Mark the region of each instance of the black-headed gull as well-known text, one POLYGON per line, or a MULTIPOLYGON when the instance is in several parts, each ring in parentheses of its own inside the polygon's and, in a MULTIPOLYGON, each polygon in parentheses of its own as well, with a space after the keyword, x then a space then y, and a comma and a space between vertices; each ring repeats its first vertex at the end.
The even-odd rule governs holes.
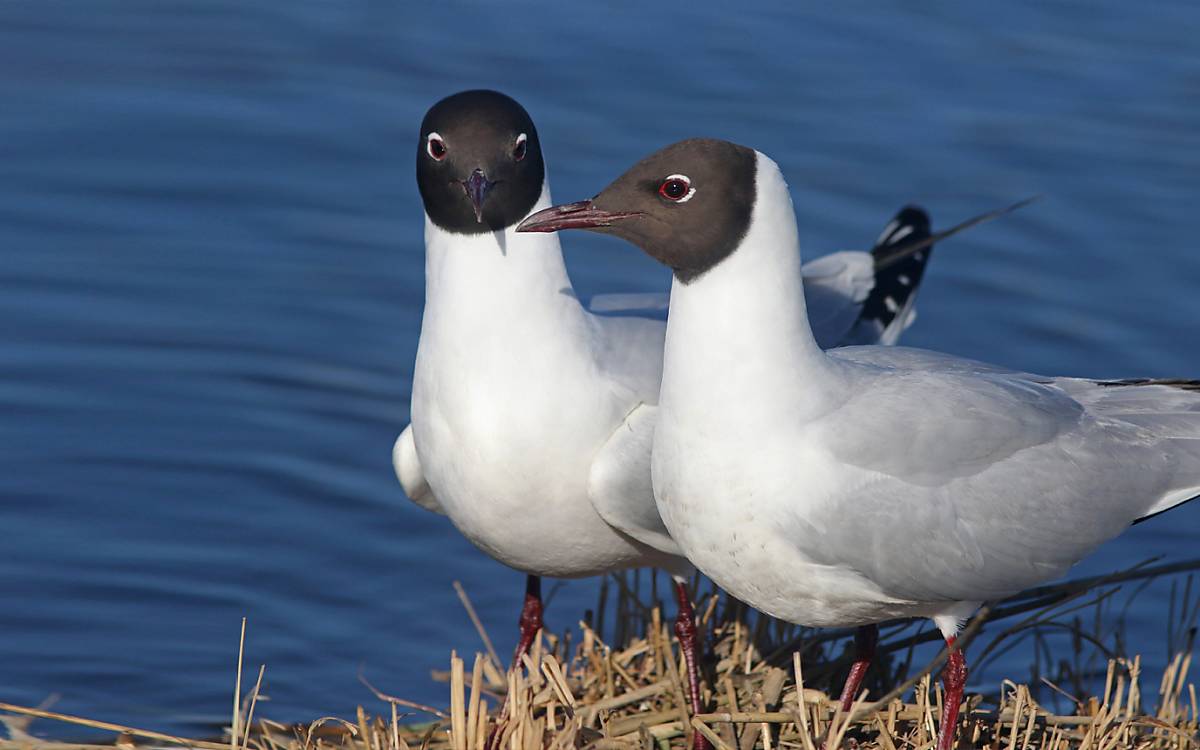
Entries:
MULTIPOLYGON (((595 315, 578 301, 567 273, 557 234, 516 234, 515 227, 526 216, 551 204, 537 131, 527 112, 511 98, 492 91, 467 91, 437 102, 424 117, 417 145, 417 182, 425 205, 426 297, 412 391, 412 424, 397 438, 393 453, 395 470, 408 496, 424 508, 446 515, 472 543, 500 562, 528 574, 517 654, 526 651, 541 626, 540 576, 581 577, 641 566, 660 566, 674 575, 680 610, 676 626, 687 662, 693 708, 699 708, 694 619, 683 582, 690 568, 660 521, 650 488, 649 439, 653 423, 644 410, 629 440, 611 438, 637 406, 657 402, 665 324, 657 319, 595 315)), ((892 342, 912 319, 912 303, 929 252, 913 248, 930 239, 927 215, 910 207, 896 216, 873 252, 839 252, 806 265, 804 286, 813 302, 812 318, 823 321, 821 340, 825 346, 863 338, 892 342)), ((611 312, 613 298, 601 300, 611 312)))
MULTIPOLYGON (((579 227, 622 237, 673 269, 660 398, 652 441, 653 488, 661 520, 690 561, 730 594, 775 617, 810 626, 865 625, 899 617, 929 616, 951 646, 964 620, 985 600, 997 599, 1065 573, 1075 562, 1134 522, 1200 496, 1200 381, 1117 381, 1041 377, 928 351, 870 346, 822 351, 807 322, 795 217, 787 186, 775 162, 757 151, 722 141, 696 139, 674 144, 644 159, 591 200, 540 211, 520 225, 525 232, 579 227)), ((965 656, 951 648, 938 748, 951 746, 966 675, 965 656)))

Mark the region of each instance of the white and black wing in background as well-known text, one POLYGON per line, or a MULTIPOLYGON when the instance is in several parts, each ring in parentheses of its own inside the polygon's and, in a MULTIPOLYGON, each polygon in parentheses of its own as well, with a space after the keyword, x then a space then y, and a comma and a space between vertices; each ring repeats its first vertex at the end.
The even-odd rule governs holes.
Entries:
MULTIPOLYGON (((910 206, 901 210, 888 224, 871 252, 841 251, 822 256, 803 264, 802 272, 809 323, 821 348, 863 344, 893 345, 915 318, 913 307, 916 292, 932 249, 930 244, 913 251, 914 244, 930 238, 930 221, 927 213, 918 207, 910 206)), ((639 317, 665 321, 669 303, 669 294, 649 292, 602 294, 592 297, 587 306, 591 313, 604 317, 639 317)))
POLYGON ((933 249, 932 243, 913 252, 911 247, 931 238, 931 222, 928 213, 920 207, 910 205, 900 210, 884 229, 870 253, 873 262, 874 284, 863 303, 857 319, 840 345, 873 344, 894 345, 900 336, 916 318, 915 305, 917 293, 933 249))
POLYGON ((845 250, 825 255, 803 264, 802 269, 803 288, 809 323, 818 345, 825 349, 839 346, 857 322, 862 307, 874 285, 874 264, 870 254, 862 251, 845 250))

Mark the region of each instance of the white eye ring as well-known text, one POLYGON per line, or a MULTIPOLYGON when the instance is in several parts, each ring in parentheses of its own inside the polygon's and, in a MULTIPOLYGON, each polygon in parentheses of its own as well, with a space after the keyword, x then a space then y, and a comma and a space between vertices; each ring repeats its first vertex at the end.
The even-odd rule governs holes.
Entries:
POLYGON ((428 155, 436 161, 441 161, 445 158, 447 151, 444 140, 437 132, 432 132, 427 136, 426 143, 426 150, 428 155), (440 155, 434 152, 434 144, 435 140, 440 145, 441 151, 440 155))
POLYGON ((692 187, 690 178, 685 175, 679 174, 672 174, 664 178, 659 190, 660 195, 664 198, 674 203, 678 204, 685 203, 691 199, 696 193, 696 188, 692 187), (663 190, 666 184, 675 180, 681 181, 689 187, 687 193, 683 196, 676 199, 666 194, 663 190))
POLYGON ((516 139, 514 146, 514 156, 516 161, 521 161, 525 158, 526 154, 524 147, 527 141, 527 135, 524 133, 520 133, 516 139), (520 155, 516 156, 517 151, 520 151, 520 155))

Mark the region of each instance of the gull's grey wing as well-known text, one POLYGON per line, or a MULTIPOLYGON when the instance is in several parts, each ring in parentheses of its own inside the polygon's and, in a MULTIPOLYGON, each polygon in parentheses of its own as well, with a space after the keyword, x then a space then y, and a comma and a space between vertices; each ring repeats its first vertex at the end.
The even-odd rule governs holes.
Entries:
POLYGON ((444 511, 431 490, 425 478, 416 452, 411 425, 408 425, 394 443, 392 454, 394 471, 406 495, 417 505, 432 512, 445 515, 444 511))
POLYGON ((1090 381, 1044 378, 990 368, 974 369, 969 362, 915 350, 880 349, 876 363, 865 349, 843 358, 855 378, 852 397, 814 426, 818 438, 839 465, 855 467, 841 486, 855 489, 799 505, 785 532, 817 563, 858 570, 893 597, 924 602, 976 601, 1004 596, 1056 576, 1137 519, 1200 494, 1200 395, 1164 386, 1107 386, 1090 381), (846 524, 847 513, 860 521, 846 524))
POLYGON ((917 349, 879 349, 880 355, 865 347, 849 355, 874 366, 852 370, 855 383, 851 396, 823 422, 822 434, 832 452, 844 463, 883 473, 889 477, 914 484, 934 485, 951 476, 969 476, 1018 452, 1041 445, 1077 427, 1084 413, 1080 405, 1045 380, 1032 380, 1022 376, 988 370, 970 371, 970 363, 958 364, 951 357, 936 364, 917 349), (900 365, 907 359, 919 364, 917 369, 900 365))
POLYGON ((638 541, 668 554, 683 555, 681 550, 669 534, 658 513, 651 482, 651 450, 658 407, 643 404, 634 408, 606 442, 593 460, 588 479, 588 495, 597 513, 609 524, 638 541))
POLYGON ((893 370, 921 370, 939 374, 957 374, 973 376, 979 374, 1004 375, 1021 380, 1043 383, 1053 383, 1055 379, 984 362, 935 351, 901 346, 885 347, 865 345, 861 346, 845 346, 829 353, 832 358, 839 361, 852 363, 870 368, 883 368, 893 370))
POLYGON ((591 318, 597 347, 595 351, 596 363, 606 373, 609 384, 618 393, 616 403, 623 404, 622 410, 634 408, 638 403, 657 403, 661 379, 666 325, 664 321, 637 315, 610 316, 593 314, 591 318))

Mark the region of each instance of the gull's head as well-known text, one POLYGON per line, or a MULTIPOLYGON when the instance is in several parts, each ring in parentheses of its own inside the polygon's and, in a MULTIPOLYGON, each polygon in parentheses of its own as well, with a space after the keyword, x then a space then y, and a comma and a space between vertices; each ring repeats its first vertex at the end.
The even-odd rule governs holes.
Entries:
POLYGON ((439 227, 452 233, 475 234, 502 230, 519 222, 535 205, 543 190, 545 170, 537 132, 529 115, 515 100, 498 92, 486 90, 470 90, 451 95, 433 105, 422 120, 417 147, 417 181, 427 215, 439 227))
POLYGON ((552 207, 532 215, 518 226, 518 232, 546 232, 564 229, 584 229, 618 236, 632 243, 673 270, 675 276, 686 284, 721 262, 735 250, 749 229, 756 195, 756 151, 729 142, 710 139, 689 139, 666 147, 641 160, 591 200, 552 207))

